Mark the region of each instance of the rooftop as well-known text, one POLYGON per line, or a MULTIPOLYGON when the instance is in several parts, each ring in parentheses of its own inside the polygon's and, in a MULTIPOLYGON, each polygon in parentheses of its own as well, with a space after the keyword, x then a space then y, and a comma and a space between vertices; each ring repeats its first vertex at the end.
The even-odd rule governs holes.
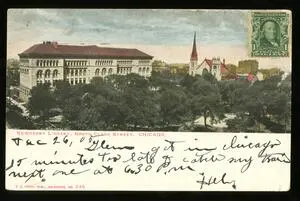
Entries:
POLYGON ((111 57, 116 58, 128 58, 147 59, 151 59, 154 57, 147 54, 137 49, 119 48, 100 47, 95 45, 88 45, 84 46, 78 45, 61 45, 56 42, 51 42, 47 41, 40 44, 36 44, 32 46, 23 52, 18 55, 21 57, 32 57, 30 56, 41 57, 47 56, 56 57, 62 57, 76 58, 80 57, 89 58, 107 58, 111 57))

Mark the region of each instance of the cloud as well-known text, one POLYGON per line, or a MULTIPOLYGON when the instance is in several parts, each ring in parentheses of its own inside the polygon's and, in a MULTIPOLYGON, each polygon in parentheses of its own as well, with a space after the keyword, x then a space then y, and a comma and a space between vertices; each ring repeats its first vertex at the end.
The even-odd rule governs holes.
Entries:
POLYGON ((8 13, 10 31, 17 31, 29 27, 33 29, 38 27, 45 32, 50 27, 64 28, 63 35, 72 36, 80 38, 81 36, 86 34, 90 35, 102 33, 99 37, 104 37, 111 41, 122 42, 123 38, 119 34, 130 36, 125 42, 135 42, 149 44, 189 44, 191 39, 187 36, 195 31, 199 33, 199 39, 204 43, 214 43, 222 41, 229 43, 236 43, 241 42, 247 35, 247 30, 245 29, 247 22, 245 11, 209 11, 197 10, 192 12, 188 10, 147 10, 143 9, 137 10, 127 9, 94 9, 90 10, 80 9, 10 9, 8 13), (242 19, 244 23, 240 23, 242 19))
MULTIPOLYGON (((58 9, 8 9, 7 34, 7 50, 8 56, 16 57, 16 55, 34 44, 39 43, 45 40, 55 40, 62 43, 80 44, 78 43, 93 44, 108 43, 121 46, 130 45, 134 48, 139 48, 154 55, 170 62, 188 62, 190 54, 193 34, 196 30, 198 47, 201 56, 223 56, 229 59, 228 61, 236 62, 238 59, 247 57, 246 51, 248 32, 248 15, 247 11, 226 10, 186 10, 164 9, 58 9), (237 46, 243 48, 237 50, 237 46)), ((267 66, 268 61, 261 60, 263 65, 267 66)), ((281 61, 272 61, 274 64, 281 61)), ((288 63, 289 59, 283 62, 288 63)))

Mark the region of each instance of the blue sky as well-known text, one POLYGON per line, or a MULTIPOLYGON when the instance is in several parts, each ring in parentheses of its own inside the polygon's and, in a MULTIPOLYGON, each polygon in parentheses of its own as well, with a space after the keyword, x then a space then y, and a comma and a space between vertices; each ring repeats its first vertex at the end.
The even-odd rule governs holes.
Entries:
MULTIPOLYGON (((169 63, 188 63, 190 58, 194 31, 197 35, 197 42, 198 56, 199 60, 206 58, 210 58, 214 56, 226 59, 227 63, 237 64, 239 60, 249 59, 248 54, 248 10, 186 10, 164 9, 9 9, 7 14, 7 58, 18 58, 18 54, 35 44, 45 41, 56 41, 60 44, 75 44, 96 45, 110 47, 136 48, 151 55, 156 59, 163 60, 169 63)), ((291 69, 291 58, 279 58, 275 59, 261 58, 257 58, 260 68, 280 67, 289 70, 291 69)))
POLYGON ((196 30, 198 36, 198 41, 203 44, 219 43, 226 44, 245 44, 247 39, 247 12, 243 11, 214 11, 192 10, 149 10, 141 9, 129 10, 105 9, 99 10, 75 9, 14 9, 8 11, 8 30, 11 35, 10 39, 25 29, 28 31, 32 30, 34 39, 47 40, 56 40, 70 42, 88 42, 111 43, 124 43, 176 45, 186 45, 191 43, 191 37, 196 30), (56 29, 55 35, 51 30, 56 29), (46 29, 50 29, 49 33, 46 29))

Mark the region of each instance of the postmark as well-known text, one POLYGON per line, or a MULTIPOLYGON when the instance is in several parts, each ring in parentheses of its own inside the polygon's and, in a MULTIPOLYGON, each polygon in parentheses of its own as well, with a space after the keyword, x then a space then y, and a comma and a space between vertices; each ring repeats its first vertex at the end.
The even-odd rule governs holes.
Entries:
POLYGON ((290 12, 286 11, 266 11, 262 12, 258 11, 255 11, 250 13, 249 36, 249 41, 250 57, 290 57, 290 48, 291 44, 290 29, 291 23, 290 16, 290 12))

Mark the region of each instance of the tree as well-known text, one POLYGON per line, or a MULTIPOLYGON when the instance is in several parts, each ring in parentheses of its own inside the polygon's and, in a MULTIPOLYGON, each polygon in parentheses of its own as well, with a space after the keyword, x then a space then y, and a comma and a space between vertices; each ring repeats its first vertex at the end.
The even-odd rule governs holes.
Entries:
POLYGON ((39 115, 40 119, 42 122, 43 126, 45 126, 45 120, 46 122, 49 118, 49 110, 54 107, 55 107, 55 100, 50 90, 50 85, 48 84, 42 84, 44 85, 39 85, 32 88, 31 93, 31 97, 29 98, 28 107, 29 111, 31 116, 38 115, 39 115))
POLYGON ((173 83, 171 82, 171 78, 168 76, 166 76, 166 73, 158 72, 153 72, 150 78, 149 79, 149 83, 150 87, 154 88, 155 89, 160 89, 160 90, 165 88, 169 88, 173 83))
POLYGON ((189 75, 185 75, 183 79, 181 80, 180 85, 184 87, 185 87, 186 90, 189 91, 193 84, 196 80, 196 77, 191 76, 189 75))
POLYGON ((16 59, 8 59, 7 62, 6 74, 7 84, 10 86, 18 86, 20 81, 20 76, 19 72, 20 66, 20 62, 16 59))
POLYGON ((152 66, 155 67, 159 68, 167 66, 166 65, 166 63, 160 60, 155 60, 152 62, 152 66))
POLYGON ((154 93, 149 89, 149 80, 143 77, 136 74, 130 74, 122 78, 126 80, 123 85, 123 89, 121 93, 122 95, 124 108, 125 106, 128 111, 128 115, 126 117, 126 122, 130 129, 137 129, 138 127, 146 129, 153 126, 157 120, 158 107, 153 100, 154 93))
POLYGON ((162 119, 162 124, 167 127, 170 125, 181 125, 186 122, 191 120, 192 116, 190 108, 191 103, 188 97, 184 91, 181 87, 172 87, 166 89, 161 92, 161 95, 159 99, 160 105, 160 115, 162 119))
POLYGON ((58 107, 62 108, 64 105, 65 100, 70 96, 71 90, 71 86, 68 81, 58 80, 55 85, 55 90, 54 88, 53 96, 55 97, 56 103, 58 107))
POLYGON ((250 84, 247 82, 246 82, 239 80, 223 80, 225 81, 220 81, 218 84, 218 88, 219 88, 222 99, 222 101, 227 113, 233 113, 238 111, 240 110, 235 111, 235 110, 237 107, 238 106, 242 106, 244 100, 242 98, 245 92, 248 88, 250 84))
MULTIPOLYGON (((289 84, 283 82, 280 75, 270 77, 262 81, 257 81, 253 84, 246 87, 240 88, 238 95, 233 102, 232 110, 237 116, 235 119, 227 121, 228 129, 232 129, 232 131, 236 131, 238 127, 240 128, 245 127, 242 131, 261 132, 281 132, 286 131, 289 124, 291 99, 289 95, 290 93, 289 84), (232 122, 237 122, 235 127, 232 122)), ((227 94, 235 90, 229 89, 227 94)))
POLYGON ((7 96, 11 96, 10 89, 11 86, 19 86, 20 80, 20 72, 19 74, 20 62, 16 59, 9 59, 7 60, 6 69, 6 94, 7 96))
POLYGON ((195 82, 193 84, 191 88, 191 94, 193 95, 192 100, 192 111, 195 119, 200 116, 204 116, 204 125, 206 128, 208 127, 207 122, 207 118, 209 117, 211 118, 211 122, 212 124, 219 121, 224 118, 224 110, 221 97, 220 91, 219 91, 217 83, 213 83, 216 81, 214 80, 207 80, 202 77, 199 76, 195 82))

